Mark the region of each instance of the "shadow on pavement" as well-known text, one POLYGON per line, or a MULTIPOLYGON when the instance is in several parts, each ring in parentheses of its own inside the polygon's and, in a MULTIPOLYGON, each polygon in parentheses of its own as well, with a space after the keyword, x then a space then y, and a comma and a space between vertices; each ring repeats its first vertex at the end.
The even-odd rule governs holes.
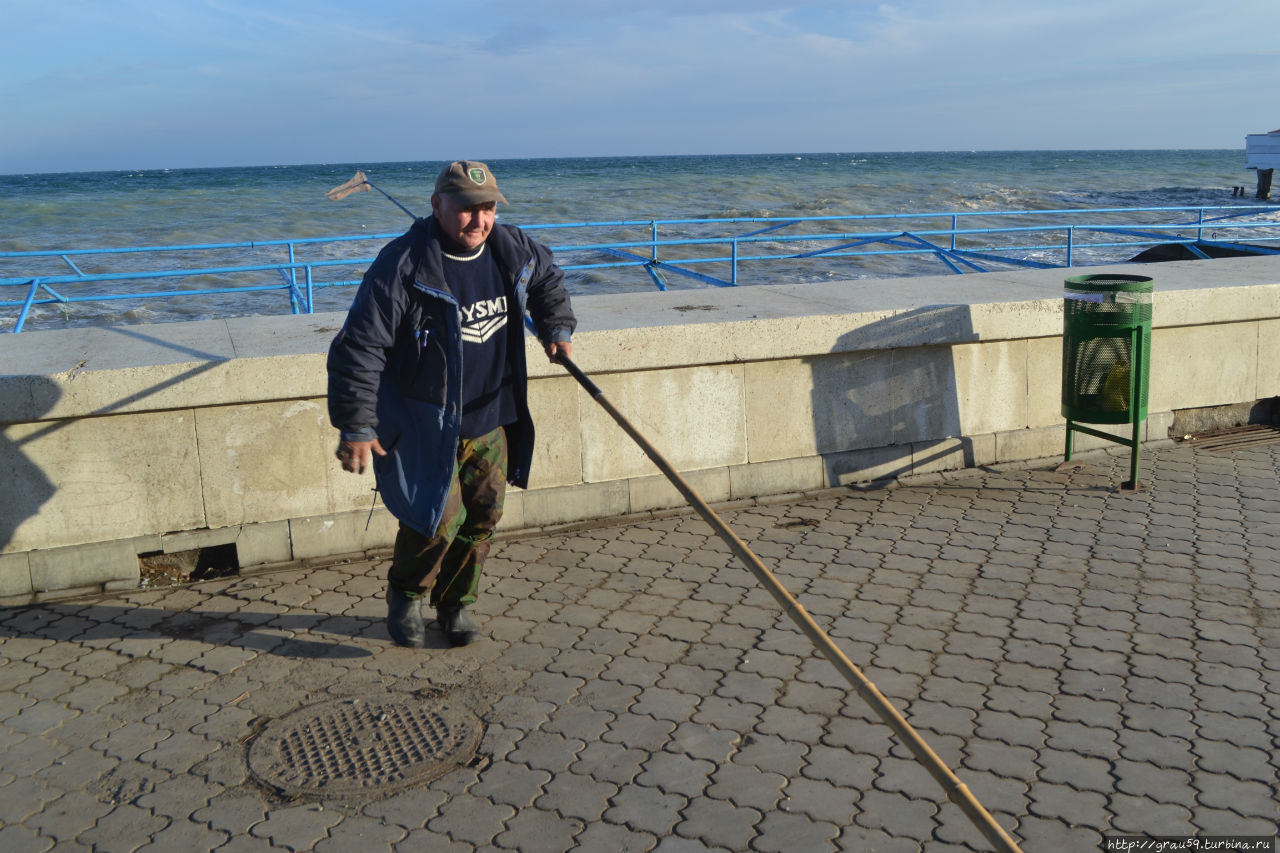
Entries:
MULTIPOLYGON (((60 642, 92 643, 106 641, 127 641, 143 653, 148 641, 164 642, 179 640, 237 647, 277 656, 304 659, 344 659, 369 657, 375 653, 370 649, 346 643, 339 639, 326 639, 325 634, 388 642, 381 621, 323 614, 254 612, 243 610, 170 610, 154 607, 82 602, 37 605, 0 609, 0 639, 9 637, 42 638, 60 642)), ((438 648, 449 648, 443 638, 438 638, 438 648)))

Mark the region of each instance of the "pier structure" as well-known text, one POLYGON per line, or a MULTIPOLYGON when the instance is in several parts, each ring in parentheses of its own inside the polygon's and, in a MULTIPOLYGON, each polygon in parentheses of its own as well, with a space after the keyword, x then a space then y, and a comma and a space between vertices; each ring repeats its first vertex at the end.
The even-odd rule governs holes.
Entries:
MULTIPOLYGON (((865 482, 1061 457, 1065 428, 1060 408, 1063 270, 1019 270, 966 275, 576 297, 575 360, 709 502, 734 506, 865 482)), ((321 562, 387 547, 397 525, 376 499, 372 478, 344 474, 331 458, 336 435, 326 420, 324 353, 344 318, 339 313, 46 331, 0 336, 0 483, 0 603, 17 604, 91 592, 136 590, 148 561, 183 558, 240 572, 321 562)), ((1246 413, 1280 394, 1280 262, 1272 256, 1097 268, 1150 275, 1155 283, 1150 402, 1142 440, 1155 444, 1246 413)), ((530 397, 540 436, 530 489, 509 493, 502 534, 556 530, 583 523, 654 517, 682 507, 681 497, 567 374, 529 339, 530 397)), ((1082 436, 1079 451, 1096 446, 1082 436)))
POLYGON ((1274 130, 1265 134, 1250 134, 1246 136, 1246 168, 1257 170, 1257 184, 1256 199, 1261 200, 1270 200, 1272 182, 1275 168, 1280 165, 1280 130, 1274 130))

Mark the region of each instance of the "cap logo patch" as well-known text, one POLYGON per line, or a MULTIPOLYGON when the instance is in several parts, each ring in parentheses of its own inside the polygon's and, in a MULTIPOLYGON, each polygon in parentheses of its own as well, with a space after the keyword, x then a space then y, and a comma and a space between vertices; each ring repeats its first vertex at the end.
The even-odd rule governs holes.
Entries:
POLYGON ((468 169, 467 173, 469 178, 475 183, 479 185, 485 184, 487 180, 487 176, 483 168, 473 167, 468 169))

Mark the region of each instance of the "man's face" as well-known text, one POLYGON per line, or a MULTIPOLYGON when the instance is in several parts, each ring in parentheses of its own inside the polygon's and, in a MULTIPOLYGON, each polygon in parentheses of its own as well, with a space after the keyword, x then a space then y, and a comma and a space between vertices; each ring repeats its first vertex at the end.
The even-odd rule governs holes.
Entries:
POLYGON ((457 243, 468 249, 477 249, 485 242, 494 225, 496 213, 496 202, 489 202, 463 207, 452 196, 436 194, 432 198, 432 207, 436 219, 446 234, 457 243))

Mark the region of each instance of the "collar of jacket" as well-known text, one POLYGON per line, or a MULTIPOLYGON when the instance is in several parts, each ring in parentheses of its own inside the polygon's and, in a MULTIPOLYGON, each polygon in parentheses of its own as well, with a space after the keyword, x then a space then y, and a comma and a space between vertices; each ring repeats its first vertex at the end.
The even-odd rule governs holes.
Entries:
MULTIPOLYGON (((452 292, 445 282, 443 270, 443 248, 439 226, 434 217, 417 218, 410 230, 421 250, 414 274, 418 281, 452 292)), ((527 262, 530 253, 522 248, 513 235, 518 233, 514 227, 495 223, 485 245, 492 253, 505 280, 514 287, 518 273, 527 262)))

